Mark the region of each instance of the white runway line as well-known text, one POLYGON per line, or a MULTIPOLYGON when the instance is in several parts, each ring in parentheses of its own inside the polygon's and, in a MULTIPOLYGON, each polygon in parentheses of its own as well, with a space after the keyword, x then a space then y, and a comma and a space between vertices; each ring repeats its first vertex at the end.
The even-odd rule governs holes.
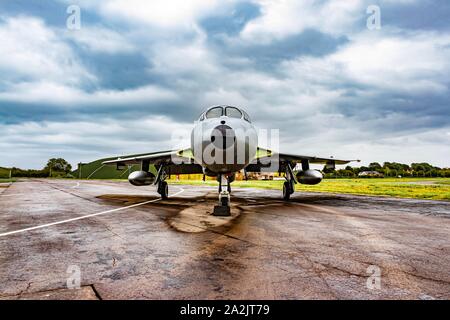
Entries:
MULTIPOLYGON (((97 213, 87 215, 69 219, 64 220, 32 227, 27 228, 14 231, 3 233, 0 234, 0 237, 8 236, 9 235, 21 233, 38 229, 40 229, 52 226, 80 220, 105 214, 120 211, 127 209, 133 208, 161 200, 161 198, 151 200, 136 204, 128 206, 104 211, 97 213)), ((173 186, 181 190, 171 196, 175 196, 185 191, 182 187, 173 186)))

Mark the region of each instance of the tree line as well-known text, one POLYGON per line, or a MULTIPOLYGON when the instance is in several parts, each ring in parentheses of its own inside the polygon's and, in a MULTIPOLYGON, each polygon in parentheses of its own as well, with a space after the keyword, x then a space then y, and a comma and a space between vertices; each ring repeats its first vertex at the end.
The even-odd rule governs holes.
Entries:
MULTIPOLYGON (((347 178, 358 177, 361 172, 375 171, 381 174, 385 177, 396 177, 400 176, 405 177, 450 177, 450 168, 441 168, 433 166, 427 163, 413 163, 410 165, 393 162, 384 162, 382 165, 377 162, 373 162, 367 166, 355 167, 347 166, 343 169, 323 169, 326 178, 347 178)), ((53 158, 48 160, 47 164, 43 169, 37 170, 30 169, 26 170, 18 168, 11 168, 11 177, 33 177, 37 178, 42 177, 72 177, 70 173, 73 167, 65 160, 61 158, 53 158)))
POLYGON ((441 168, 433 166, 427 163, 413 163, 410 165, 393 162, 384 162, 382 166, 379 162, 374 162, 369 164, 369 166, 354 167, 348 166, 343 169, 331 170, 324 169, 325 178, 354 177, 356 177, 362 172, 375 171, 386 177, 396 177, 400 176, 405 177, 450 177, 450 168, 441 168))
POLYGON ((34 178, 53 177, 67 177, 71 173, 72 167, 67 161, 61 158, 53 158, 49 159, 46 165, 43 169, 22 169, 14 167, 10 169, 12 177, 30 177, 34 178))

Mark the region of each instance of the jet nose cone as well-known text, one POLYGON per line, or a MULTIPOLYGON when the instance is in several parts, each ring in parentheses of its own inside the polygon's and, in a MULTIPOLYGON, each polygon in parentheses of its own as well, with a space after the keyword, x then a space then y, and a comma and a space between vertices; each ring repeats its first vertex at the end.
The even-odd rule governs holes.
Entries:
POLYGON ((232 146, 235 142, 236 140, 236 136, 234 131, 230 126, 226 125, 219 125, 212 130, 211 137, 211 141, 214 145, 216 148, 223 149, 227 149, 232 146))

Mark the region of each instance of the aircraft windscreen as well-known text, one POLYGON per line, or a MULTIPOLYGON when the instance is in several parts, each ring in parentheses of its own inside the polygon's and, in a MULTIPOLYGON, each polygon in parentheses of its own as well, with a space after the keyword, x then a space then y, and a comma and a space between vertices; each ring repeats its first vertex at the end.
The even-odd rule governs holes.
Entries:
POLYGON ((242 116, 242 114, 240 110, 236 108, 232 107, 227 107, 226 110, 226 116, 234 118, 241 118, 242 116))
POLYGON ((222 107, 217 107, 210 109, 206 114, 206 118, 217 118, 222 116, 223 115, 223 111, 222 107))

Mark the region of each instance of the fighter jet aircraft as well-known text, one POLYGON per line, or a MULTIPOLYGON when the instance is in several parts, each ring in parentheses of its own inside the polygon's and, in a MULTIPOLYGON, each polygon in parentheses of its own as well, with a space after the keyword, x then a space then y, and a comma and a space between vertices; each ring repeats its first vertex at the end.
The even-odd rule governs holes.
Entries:
POLYGON ((332 158, 322 158, 311 156, 278 153, 271 150, 258 147, 258 137, 257 132, 246 112, 239 107, 218 105, 209 108, 201 114, 192 131, 190 148, 153 153, 132 157, 119 158, 107 161, 102 164, 115 164, 118 170, 124 169, 126 165, 139 164, 141 170, 132 172, 128 178, 129 182, 136 186, 157 185, 157 190, 163 199, 168 198, 168 185, 165 180, 172 174, 201 174, 216 177, 219 184, 219 205, 214 207, 213 215, 225 216, 230 215, 230 184, 234 181, 236 172, 244 170, 245 177, 248 172, 259 172, 266 171, 284 173, 285 181, 283 185, 283 199, 288 201, 296 183, 313 185, 320 183, 323 177, 322 173, 317 170, 310 169, 310 164, 325 164, 325 168, 335 168, 336 164, 340 165, 359 160, 340 160, 332 158), (157 175, 150 172, 150 165, 154 165, 157 170, 157 175), (297 165, 301 166, 301 170, 294 171, 297 165))

